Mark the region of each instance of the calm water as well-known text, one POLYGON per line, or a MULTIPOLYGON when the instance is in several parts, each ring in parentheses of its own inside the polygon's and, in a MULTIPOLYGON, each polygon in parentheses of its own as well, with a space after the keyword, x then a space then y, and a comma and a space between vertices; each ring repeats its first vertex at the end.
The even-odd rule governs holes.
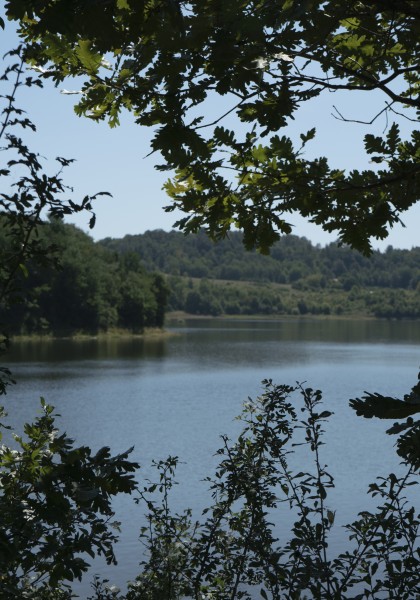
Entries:
MULTIPOLYGON (((415 383, 420 361, 420 322, 405 322, 289 320, 282 321, 240 320, 196 320, 181 322, 170 328, 174 336, 147 341, 139 339, 32 342, 15 344, 7 358, 18 383, 5 399, 11 423, 16 426, 33 417, 39 407, 39 397, 43 396, 61 415, 61 427, 80 444, 88 444, 95 449, 108 444, 115 453, 136 445, 132 458, 141 463, 140 480, 152 475, 150 462, 173 454, 185 461, 179 468, 180 485, 175 489, 173 504, 178 509, 189 506, 198 514, 207 502, 206 486, 201 481, 215 465, 214 453, 220 444, 219 434, 234 435, 240 428, 235 416, 240 413, 243 400, 260 394, 262 378, 271 378, 276 383, 294 384, 298 380, 323 390, 325 408, 335 412, 328 427, 324 458, 335 478, 337 487, 329 498, 330 506, 337 509, 338 524, 350 522, 367 503, 362 493, 378 473, 385 474, 399 469, 392 447, 394 440, 383 433, 390 422, 359 419, 348 406, 348 399, 361 395, 366 390, 401 396, 415 383)), ((135 577, 143 553, 137 538, 143 512, 128 497, 116 500, 117 517, 125 526, 117 551, 119 565, 110 573, 99 560, 92 571, 104 575, 119 585, 135 577)), ((343 534, 338 526, 331 547, 342 548, 343 534)), ((85 598, 89 588, 89 579, 74 588, 85 598)))

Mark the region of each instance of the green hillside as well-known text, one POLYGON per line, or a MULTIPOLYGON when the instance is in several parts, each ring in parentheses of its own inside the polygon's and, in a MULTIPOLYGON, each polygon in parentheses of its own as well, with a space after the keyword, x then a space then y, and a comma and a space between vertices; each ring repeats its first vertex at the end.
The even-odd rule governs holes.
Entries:
MULTIPOLYGON (((75 226, 63 224, 60 220, 52 220, 40 227, 39 248, 48 247, 56 258, 58 269, 33 262, 21 275, 16 291, 17 302, 2 310, 2 319, 10 334, 37 334, 72 335, 76 333, 94 334, 117 329, 141 332, 148 327, 162 327, 166 311, 180 311, 197 315, 312 315, 367 316, 390 318, 420 318, 420 247, 410 251, 389 249, 384 253, 376 252, 368 259, 349 249, 332 244, 324 248, 312 245, 307 239, 291 236, 283 237, 268 256, 244 250, 241 233, 233 233, 224 241, 213 243, 203 234, 185 236, 179 232, 149 231, 144 234, 95 242, 75 226)), ((3 254, 11 251, 4 230, 0 229, 0 244, 3 254)))
POLYGON ((214 244, 203 232, 187 236, 175 231, 167 232, 157 230, 138 235, 128 235, 121 239, 106 238, 99 244, 120 254, 131 253, 138 255, 146 269, 165 274, 171 291, 168 308, 196 314, 266 314, 315 314, 360 315, 394 318, 420 318, 420 247, 409 250, 398 250, 390 247, 384 252, 375 251, 369 259, 346 247, 330 244, 324 248, 312 245, 307 239, 291 235, 285 236, 275 244, 269 256, 244 250, 240 232, 232 232, 227 239, 214 244))

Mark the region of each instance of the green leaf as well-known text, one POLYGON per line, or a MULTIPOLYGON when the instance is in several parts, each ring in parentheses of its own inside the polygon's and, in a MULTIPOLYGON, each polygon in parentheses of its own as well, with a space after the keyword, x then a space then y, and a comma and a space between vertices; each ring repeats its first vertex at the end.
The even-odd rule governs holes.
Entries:
POLYGON ((252 150, 252 155, 254 159, 258 162, 263 162, 267 159, 267 155, 266 148, 261 145, 257 145, 259 146, 255 146, 252 150))
POLYGON ((391 397, 387 397, 377 393, 367 393, 361 398, 351 399, 349 402, 350 406, 355 410, 357 415, 367 418, 376 417, 382 419, 404 419, 413 414, 420 413, 420 401, 411 403, 391 397))
POLYGON ((330 526, 332 526, 334 524, 335 516, 335 511, 330 511, 332 510, 327 509, 327 518, 330 526))
POLYGON ((313 128, 309 130, 306 134, 300 134, 300 138, 304 144, 308 141, 314 139, 314 138, 316 134, 316 129, 314 126, 313 128))
POLYGON ((384 142, 383 138, 375 136, 371 134, 367 134, 364 138, 365 151, 369 154, 377 153, 382 154, 386 154, 386 145, 384 142))
POLYGON ((21 263, 19 264, 19 268, 23 274, 25 278, 28 278, 29 274, 29 272, 25 264, 21 263))
POLYGON ((319 416, 320 419, 324 419, 328 418, 333 415, 333 413, 329 411, 323 411, 319 416))
POLYGON ((319 482, 318 485, 318 489, 319 495, 322 500, 325 500, 327 496, 327 493, 325 488, 322 483, 319 482))
POLYGON ((395 123, 393 123, 389 130, 386 140, 387 138, 388 149, 391 154, 395 154, 397 152, 399 144, 401 143, 401 139, 399 133, 399 126, 395 123))
POLYGON ((101 63, 102 57, 99 53, 92 52, 90 48, 91 44, 90 40, 80 40, 75 50, 76 55, 89 75, 95 75, 99 69, 101 63))

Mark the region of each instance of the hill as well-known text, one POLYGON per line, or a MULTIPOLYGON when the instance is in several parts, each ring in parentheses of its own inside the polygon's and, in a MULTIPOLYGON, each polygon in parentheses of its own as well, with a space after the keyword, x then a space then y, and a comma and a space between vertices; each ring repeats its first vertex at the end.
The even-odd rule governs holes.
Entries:
POLYGON ((165 274, 170 288, 169 309, 186 311, 197 314, 359 314, 391 318, 420 318, 420 247, 402 251, 389 246, 385 252, 375 251, 369 259, 346 247, 330 244, 325 247, 315 246, 305 238, 286 236, 276 243, 268 256, 244 250, 241 232, 232 232, 227 239, 214 244, 203 231, 196 235, 184 236, 181 232, 156 230, 139 235, 128 235, 121 239, 105 238, 99 244, 119 254, 135 253, 147 269, 165 274))

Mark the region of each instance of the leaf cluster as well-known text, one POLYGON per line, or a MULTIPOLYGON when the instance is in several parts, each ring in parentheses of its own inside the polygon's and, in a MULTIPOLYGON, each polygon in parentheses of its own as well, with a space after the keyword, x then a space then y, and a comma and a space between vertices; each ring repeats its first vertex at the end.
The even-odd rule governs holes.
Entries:
POLYGON ((367 418, 375 417, 382 419, 406 419, 405 423, 395 423, 391 428, 387 430, 387 434, 395 434, 404 432, 399 438, 396 444, 398 454, 415 469, 420 470, 420 420, 414 420, 412 416, 420 413, 420 374, 419 372, 418 381, 409 393, 405 395, 403 400, 389 397, 383 395, 378 393, 366 393, 366 395, 360 398, 350 400, 350 406, 355 410, 357 415, 367 418))
POLYGON ((117 538, 113 528, 118 525, 112 522, 113 512, 111 505, 112 498, 119 493, 132 493, 136 487, 134 473, 139 465, 127 459, 132 449, 112 457, 109 447, 103 447, 95 454, 87 446, 77 447, 65 433, 59 433, 56 427, 54 409, 41 399, 42 414, 34 423, 24 425, 24 435, 14 435, 14 442, 9 445, 2 445, 0 452, 0 564, 2 592, 10 597, 18 597, 28 584, 48 583, 52 588, 64 580, 80 579, 89 566, 83 556, 104 555, 108 564, 116 563, 113 546, 117 538))
MULTIPOLYGON (((328 231, 336 232, 341 241, 367 254, 371 253, 371 238, 384 239, 390 229, 419 198, 419 135, 416 131, 406 140, 401 139, 397 121, 404 117, 413 121, 413 111, 418 110, 418 10, 414 1, 380 2, 294 1, 233 0, 226 5, 209 0, 149 0, 142 2, 115 0, 100 4, 82 0, 76 2, 8 0, 5 7, 8 18, 18 21, 25 48, 26 61, 48 69, 44 75, 59 83, 69 76, 83 77, 82 95, 75 112, 95 120, 107 119, 111 126, 117 125, 120 110, 132 111, 138 124, 155 128, 151 152, 159 152, 165 161, 160 170, 175 170, 175 177, 165 185, 172 202, 168 209, 179 208, 187 214, 176 223, 184 232, 194 232, 204 227, 215 240, 225 236, 232 227, 243 229, 245 246, 267 252, 281 234, 290 233, 289 215, 296 211, 328 231), (315 126, 294 141, 286 128, 301 106, 328 91, 379 93, 384 99, 371 123, 383 114, 395 120, 384 139, 368 135, 364 138, 365 151, 376 167, 347 172, 347 165, 332 169, 326 157, 306 158, 305 149, 315 135, 315 126), (226 97, 226 108, 213 118, 206 117, 216 96, 226 97)), ((347 120, 337 109, 336 118, 347 120)))

